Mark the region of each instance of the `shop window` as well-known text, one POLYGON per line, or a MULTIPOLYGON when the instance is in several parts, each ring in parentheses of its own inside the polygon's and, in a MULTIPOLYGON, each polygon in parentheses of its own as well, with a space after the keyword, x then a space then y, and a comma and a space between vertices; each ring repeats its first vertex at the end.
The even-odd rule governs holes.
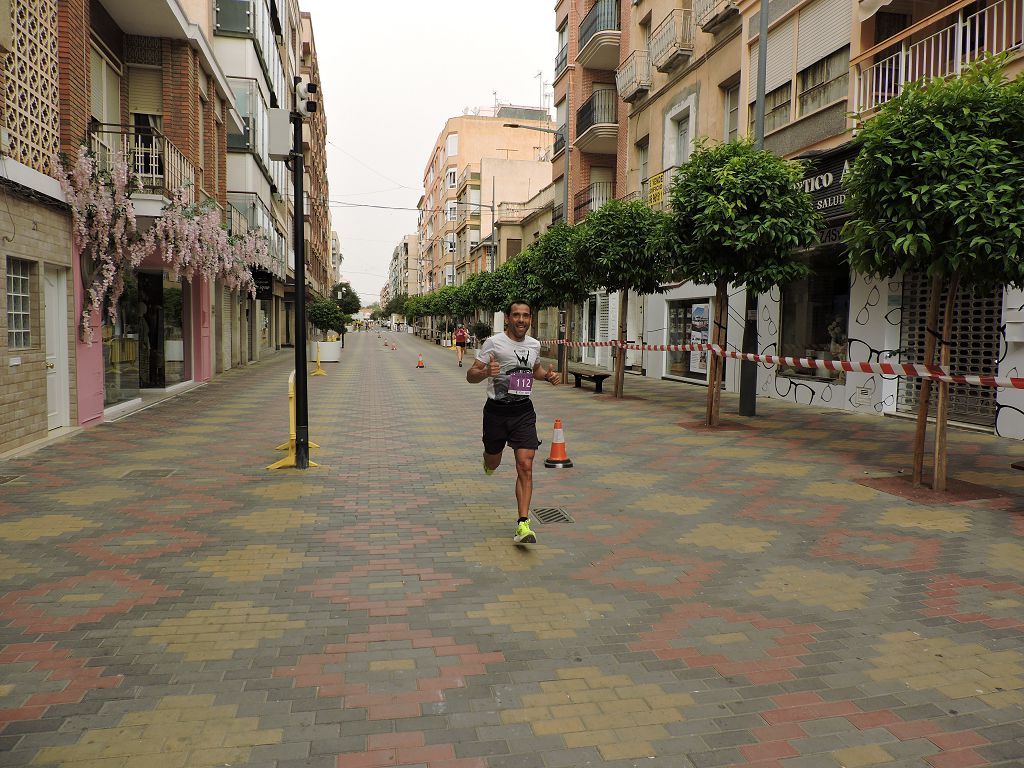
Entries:
POLYGON ((6 282, 8 343, 8 349, 26 349, 31 347, 31 308, 30 279, 32 267, 31 262, 16 258, 8 257, 6 282))
MULTIPOLYGON (((841 250, 831 248, 816 250, 802 257, 812 271, 806 278, 792 282, 782 288, 780 332, 780 352, 782 356, 809 357, 821 360, 846 360, 848 345, 847 328, 850 300, 850 275, 841 250)), ((779 374, 835 380, 841 376, 839 372, 780 366, 779 374)))
POLYGON ((847 46, 816 62, 799 73, 799 114, 805 115, 848 97, 849 55, 849 47, 847 46))
MULTIPOLYGON (((673 345, 709 343, 711 301, 710 297, 701 299, 668 301, 668 343, 673 345)), ((708 355, 707 351, 692 351, 690 352, 669 352, 667 376, 691 380, 707 381, 708 355)))

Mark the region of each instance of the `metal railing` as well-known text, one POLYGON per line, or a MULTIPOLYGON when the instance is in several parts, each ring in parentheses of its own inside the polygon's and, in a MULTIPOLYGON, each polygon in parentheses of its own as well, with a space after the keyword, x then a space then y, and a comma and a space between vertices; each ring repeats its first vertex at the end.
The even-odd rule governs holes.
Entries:
POLYGON ((714 27, 720 26, 718 22, 709 26, 709 23, 714 21, 716 16, 721 16, 723 20, 730 17, 725 12, 738 13, 738 6, 734 0, 694 0, 693 11, 696 26, 707 32, 714 31, 714 27))
POLYGON ((692 10, 677 9, 670 12, 653 33, 651 37, 650 50, 652 63, 660 71, 668 71, 682 58, 687 58, 692 55, 696 27, 692 10))
POLYGON ((574 220, 579 221, 588 215, 591 211, 596 210, 614 197, 614 182, 595 182, 574 195, 574 220))
POLYGON ((562 72, 567 68, 568 60, 568 42, 561 49, 556 56, 554 71, 554 77, 557 79, 562 72))
POLYGON ((228 208, 227 222, 229 227, 229 232, 231 235, 238 236, 245 234, 248 230, 248 223, 243 213, 236 208, 233 204, 229 203, 228 208))
POLYGON ((579 49, 583 50, 593 37, 600 32, 620 30, 619 0, 599 0, 584 18, 579 27, 579 49))
POLYGON ((148 194, 158 194, 168 198, 176 191, 184 189, 186 202, 191 203, 195 202, 196 173, 193 164, 157 129, 113 124, 95 124, 89 130, 89 145, 99 167, 104 170, 109 170, 115 152, 122 152, 130 170, 139 182, 141 192, 148 194))
POLYGON ((617 107, 618 101, 616 92, 611 90, 600 90, 594 92, 591 96, 577 111, 577 136, 580 136, 596 124, 617 123, 617 107))
POLYGON ((616 85, 619 96, 626 101, 630 101, 650 89, 651 85, 651 77, 650 54, 645 50, 636 50, 629 55, 616 72, 616 85))
POLYGON ((553 205, 552 212, 552 224, 557 223, 564 220, 564 207, 562 203, 558 203, 553 205))
POLYGON ((553 154, 557 154, 564 150, 565 146, 566 125, 564 124, 558 127, 559 132, 555 137, 553 147, 553 154))
POLYGON ((856 112, 870 112, 900 94, 905 84, 926 78, 958 76, 964 66, 987 55, 1024 49, 1024 0, 998 0, 991 5, 977 12, 968 14, 965 8, 958 9, 955 14, 934 14, 868 50, 850 63, 856 74, 856 112))

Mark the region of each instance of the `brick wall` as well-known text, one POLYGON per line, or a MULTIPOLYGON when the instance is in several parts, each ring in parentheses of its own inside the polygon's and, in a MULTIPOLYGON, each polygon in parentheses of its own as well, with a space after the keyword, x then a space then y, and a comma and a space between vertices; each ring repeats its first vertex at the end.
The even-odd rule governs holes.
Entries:
MULTIPOLYGON (((0 398, 0 454, 46 436, 48 430, 47 417, 47 390, 45 360, 45 318, 43 308, 45 258, 57 266, 69 268, 71 256, 70 229, 69 219, 64 212, 26 200, 4 191, 14 229, 13 239, 7 242, 0 258, 0 398), (6 280, 8 256, 31 262, 30 287, 30 344, 28 349, 8 349, 6 280), (20 365, 10 365, 12 358, 20 358, 20 365)), ((69 363, 68 380, 70 385, 75 381, 74 324, 69 327, 69 363)), ((73 322, 72 272, 67 268, 68 316, 63 322, 73 322)), ((71 423, 76 423, 76 404, 71 385, 71 423)))
POLYGON ((89 117, 89 0, 62 0, 58 5, 58 44, 60 64, 59 75, 59 102, 61 150, 74 155, 86 133, 89 117))
POLYGON ((186 41, 163 39, 164 76, 163 81, 163 133, 189 161, 198 167, 198 137, 199 123, 198 106, 199 94, 198 77, 200 69, 195 53, 186 41))

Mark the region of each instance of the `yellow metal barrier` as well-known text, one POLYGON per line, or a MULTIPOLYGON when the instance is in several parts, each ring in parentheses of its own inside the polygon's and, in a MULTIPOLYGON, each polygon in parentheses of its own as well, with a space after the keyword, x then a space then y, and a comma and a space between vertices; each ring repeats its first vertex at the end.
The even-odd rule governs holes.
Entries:
MULTIPOLYGON (((295 371, 293 370, 289 377, 288 395, 289 401, 289 441, 276 447, 276 450, 288 452, 287 456, 267 467, 268 470, 292 467, 296 467, 296 443, 297 435, 295 404, 295 371)), ((309 449, 320 448, 319 444, 309 441, 309 449)), ((308 466, 315 467, 320 465, 310 460, 308 466)))
POLYGON ((321 366, 320 355, 320 343, 318 340, 316 347, 316 365, 315 370, 311 372, 310 376, 327 376, 327 374, 321 366))

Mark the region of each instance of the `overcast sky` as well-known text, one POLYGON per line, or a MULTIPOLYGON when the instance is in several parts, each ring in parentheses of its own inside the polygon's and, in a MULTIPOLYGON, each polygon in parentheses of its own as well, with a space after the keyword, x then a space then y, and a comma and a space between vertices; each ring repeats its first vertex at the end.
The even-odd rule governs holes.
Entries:
POLYGON ((403 0, 360 2, 349 0, 300 0, 301 10, 311 12, 328 127, 327 157, 334 230, 340 235, 344 259, 342 272, 368 305, 377 298, 386 277, 392 250, 404 234, 416 232, 415 208, 422 191, 422 174, 435 140, 447 118, 461 114, 465 108, 494 105, 494 91, 502 103, 539 105, 541 81, 550 93, 556 49, 553 0, 403 0), (341 203, 410 209, 398 210, 348 206, 341 203))

